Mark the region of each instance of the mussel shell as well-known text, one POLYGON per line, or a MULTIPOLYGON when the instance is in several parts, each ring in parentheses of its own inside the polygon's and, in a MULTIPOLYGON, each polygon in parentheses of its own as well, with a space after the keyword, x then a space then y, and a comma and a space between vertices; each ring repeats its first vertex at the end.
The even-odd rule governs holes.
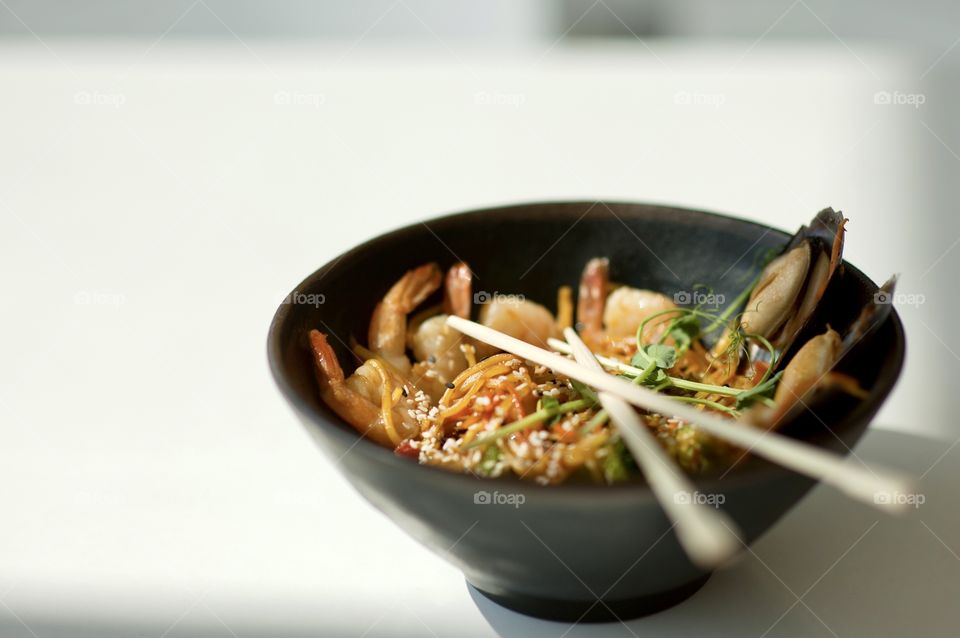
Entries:
MULTIPOLYGON (((807 272, 802 286, 798 286, 795 301, 784 314, 785 320, 775 326, 772 333, 765 335, 777 351, 778 359, 774 367, 778 368, 783 359, 782 354, 789 350, 797 337, 809 323, 842 261, 842 254, 846 220, 841 213, 830 208, 825 208, 819 212, 809 224, 801 227, 786 246, 779 259, 803 245, 809 246, 810 257, 807 272)), ((751 349, 751 359, 769 360, 769 352, 755 344, 751 349)), ((776 264, 776 260, 767 265, 767 270, 776 264)), ((752 294, 748 306, 755 301, 752 294)))

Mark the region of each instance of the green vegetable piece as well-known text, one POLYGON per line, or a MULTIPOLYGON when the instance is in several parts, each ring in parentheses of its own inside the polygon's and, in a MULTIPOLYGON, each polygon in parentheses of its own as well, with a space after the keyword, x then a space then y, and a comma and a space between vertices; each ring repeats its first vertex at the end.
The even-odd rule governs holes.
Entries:
POLYGON ((667 334, 672 338, 677 349, 683 352, 689 349, 695 340, 699 338, 700 334, 700 323, 697 317, 692 314, 688 314, 678 318, 673 321, 667 334))
POLYGON ((641 369, 641 370, 647 367, 651 361, 641 347, 638 351, 631 359, 630 364, 633 367, 641 369))
POLYGON ((630 475, 630 468, 635 466, 633 459, 623 442, 619 438, 607 445, 607 453, 602 462, 601 467, 605 479, 607 483, 612 483, 625 481, 629 479, 630 475))
POLYGON ((558 410, 560 406, 559 400, 552 396, 547 395, 542 397, 541 402, 541 410, 549 411, 550 416, 548 418, 546 422, 549 425, 555 423, 559 418, 558 410))
POLYGON ((736 408, 740 409, 749 405, 758 400, 765 398, 770 398, 773 394, 777 384, 784 371, 780 371, 770 378, 754 387, 744 391, 736 395, 736 408))
POLYGON ((646 347, 646 354, 650 361, 655 362, 657 367, 661 369, 670 369, 676 364, 677 358, 677 354, 676 350, 673 346, 660 344, 652 344, 646 347))
POLYGON ((465 445, 462 449, 467 450, 487 445, 495 441, 528 428, 546 419, 571 412, 575 412, 587 408, 592 407, 592 403, 586 400, 581 399, 566 402, 558 405, 554 408, 543 408, 519 420, 498 429, 494 432, 477 438, 465 445))
POLYGON ((591 401, 595 403, 599 403, 599 397, 593 389, 579 381, 571 379, 571 384, 579 395, 583 398, 591 401))
POLYGON ((490 476, 499 460, 501 458, 502 452, 500 447, 496 445, 490 445, 485 449, 478 467, 479 473, 485 476, 490 476))

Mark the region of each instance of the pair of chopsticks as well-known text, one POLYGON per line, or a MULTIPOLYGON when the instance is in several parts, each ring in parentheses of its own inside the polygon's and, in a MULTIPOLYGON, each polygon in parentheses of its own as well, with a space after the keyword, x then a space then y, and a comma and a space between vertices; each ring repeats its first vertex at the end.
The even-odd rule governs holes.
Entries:
POLYGON ((678 538, 694 562, 706 566, 717 565, 731 555, 739 546, 734 525, 717 508, 678 502, 677 494, 694 491, 687 477, 664 453, 629 404, 664 415, 675 416, 711 434, 787 468, 834 486, 853 498, 887 510, 902 510, 908 506, 903 499, 877 497, 883 495, 913 493, 910 479, 888 470, 852 465, 839 455, 782 435, 725 419, 699 410, 604 371, 601 363, 572 329, 564 332, 576 361, 533 345, 483 325, 455 316, 447 318, 448 325, 466 335, 582 382, 597 390, 602 404, 610 415, 666 513, 676 525, 678 538))

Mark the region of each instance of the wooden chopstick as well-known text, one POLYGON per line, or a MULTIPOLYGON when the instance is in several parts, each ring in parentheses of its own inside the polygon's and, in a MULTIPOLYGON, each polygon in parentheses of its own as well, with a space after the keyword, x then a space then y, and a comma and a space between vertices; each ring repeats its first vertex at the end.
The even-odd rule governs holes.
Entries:
MULTIPOLYGON (((675 526, 678 539, 692 561, 699 566, 708 569, 718 566, 736 554, 741 546, 737 525, 720 510, 700 501, 696 488, 682 471, 665 452, 635 411, 628 403, 614 394, 600 392, 598 396, 603 407, 609 413, 625 444, 630 451, 667 516, 675 526)), ((604 372, 601 364, 572 328, 565 328, 564 334, 577 362, 585 367, 604 372)))
POLYGON ((853 465, 837 454, 773 432, 738 423, 701 411, 601 370, 588 368, 572 360, 477 323, 451 315, 447 320, 448 325, 469 336, 578 380, 599 390, 616 395, 636 406, 658 414, 675 416, 692 424, 710 434, 734 444, 789 469, 820 480, 836 487, 849 496, 882 509, 904 511, 909 507, 908 499, 891 498, 892 494, 913 494, 911 481, 898 473, 884 469, 853 465))

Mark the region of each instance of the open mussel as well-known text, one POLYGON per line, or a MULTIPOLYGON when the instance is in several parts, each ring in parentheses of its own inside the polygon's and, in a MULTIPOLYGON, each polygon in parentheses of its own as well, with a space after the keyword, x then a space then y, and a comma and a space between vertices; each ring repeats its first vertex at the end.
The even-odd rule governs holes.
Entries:
POLYGON ((800 228, 781 254, 767 265, 751 294, 741 319, 743 333, 757 335, 769 341, 778 353, 786 352, 797 336, 813 315, 841 261, 843 244, 845 219, 841 213, 828 208, 818 213, 811 223, 800 228))
POLYGON ((854 347, 889 316, 893 305, 888 300, 893 298, 896 282, 895 275, 885 283, 871 301, 866 304, 858 317, 849 327, 843 336, 828 326, 825 332, 809 339, 794 355, 784 369, 773 399, 773 406, 758 407, 751 416, 751 421, 773 427, 793 418, 814 400, 814 395, 819 391, 839 390, 857 397, 866 394, 857 381, 835 371, 854 347))
POLYGON ((736 329, 728 329, 714 346, 712 352, 715 359, 727 356, 726 377, 740 366, 743 348, 730 349, 740 335, 747 340, 749 363, 762 362, 776 368, 797 337, 813 316, 829 284, 841 263, 846 220, 840 212, 827 208, 818 213, 809 224, 802 226, 787 244, 782 252, 764 267, 753 287, 736 329))

